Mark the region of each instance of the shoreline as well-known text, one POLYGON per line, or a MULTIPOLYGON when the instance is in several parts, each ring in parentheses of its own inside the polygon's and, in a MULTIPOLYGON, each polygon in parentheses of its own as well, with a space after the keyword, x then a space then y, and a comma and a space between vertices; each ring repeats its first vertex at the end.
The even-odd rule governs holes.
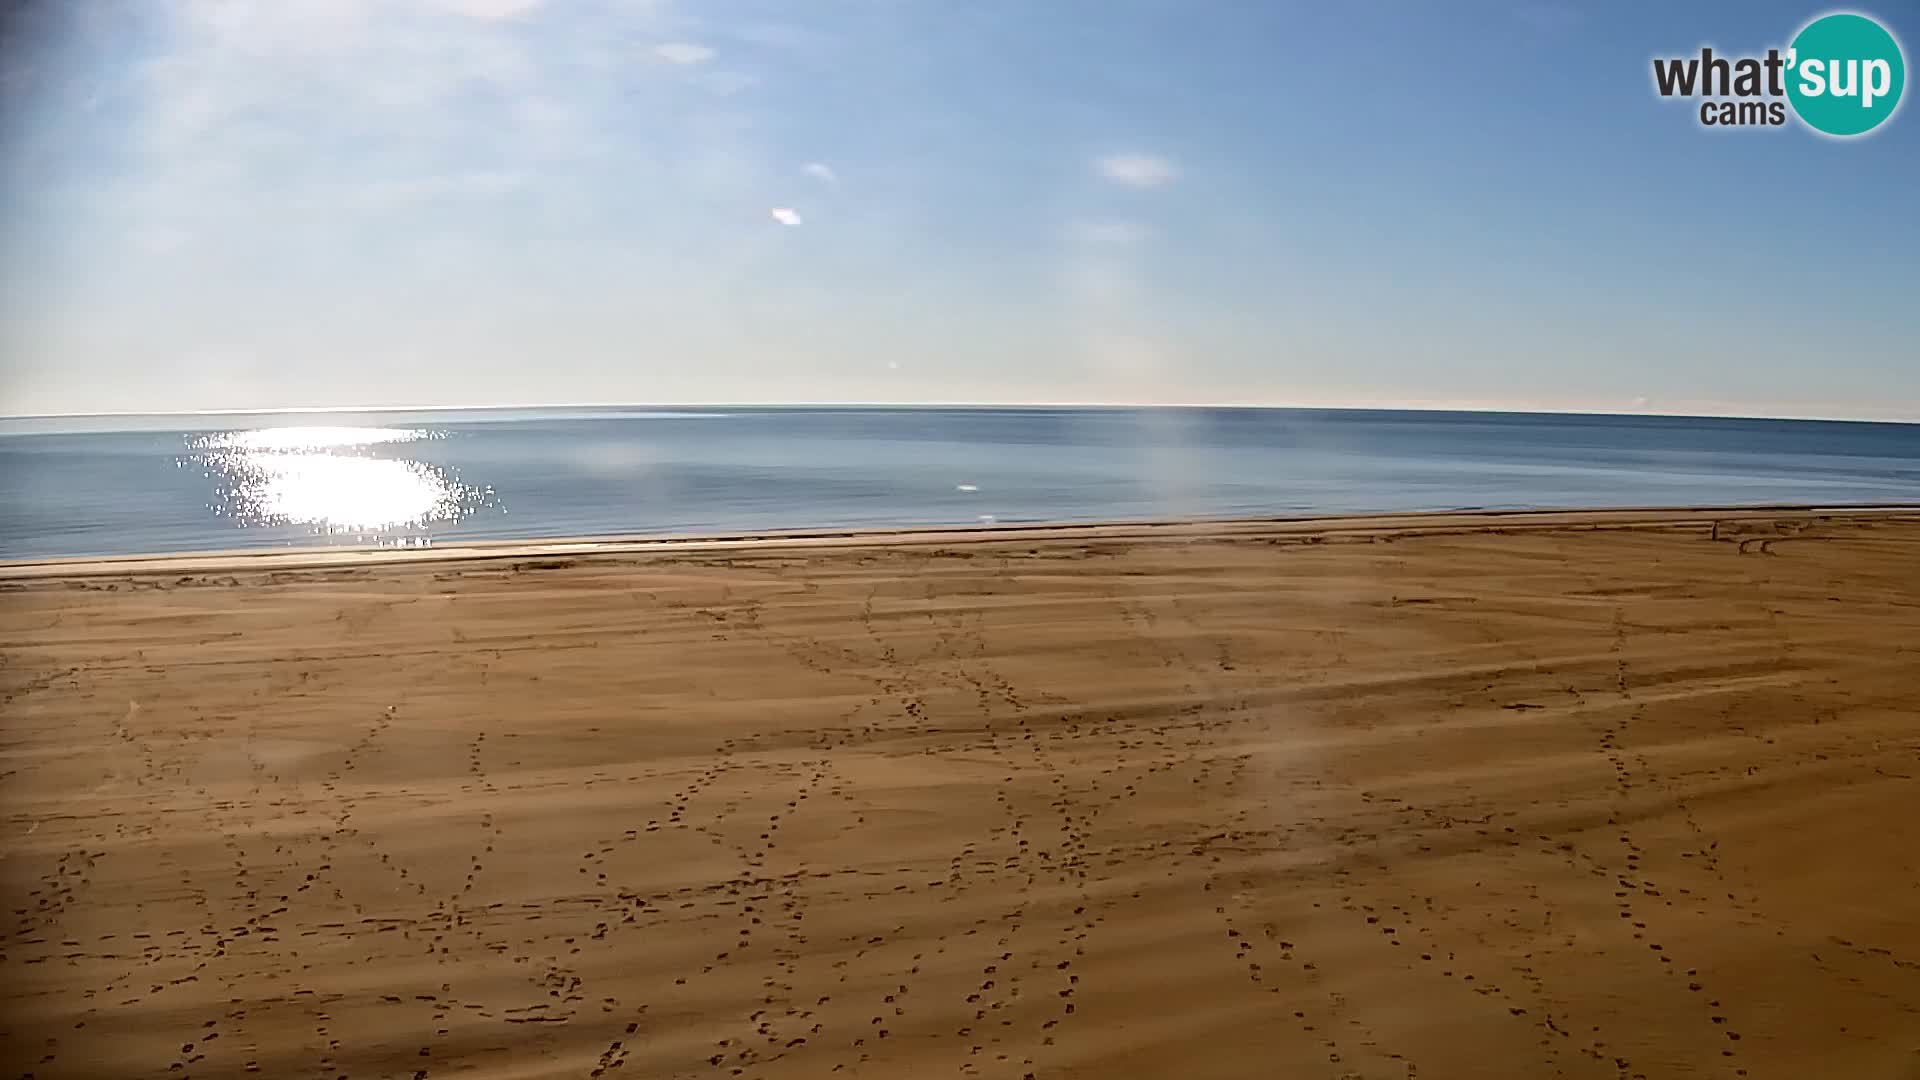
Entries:
POLYGON ((0 560, 0 581, 184 571, 306 569, 562 556, 601 556, 765 548, 839 549, 877 546, 1087 539, 1127 542, 1224 537, 1256 539, 1266 535, 1327 535, 1387 530, 1410 535, 1462 529, 1480 531, 1494 523, 1525 528, 1632 528, 1695 523, 1716 519, 1729 521, 1920 514, 1920 502, 1909 504, 1752 504, 1724 506, 1429 510, 1298 516, 1233 516, 1102 521, 869 527, 561 536, 523 539, 483 539, 422 546, 305 546, 0 560))

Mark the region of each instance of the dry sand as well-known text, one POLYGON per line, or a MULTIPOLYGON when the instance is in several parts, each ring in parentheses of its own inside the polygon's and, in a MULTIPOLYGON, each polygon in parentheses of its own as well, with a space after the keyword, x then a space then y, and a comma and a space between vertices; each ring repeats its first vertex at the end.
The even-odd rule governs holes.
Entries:
POLYGON ((2 584, 0 1072, 39 1077, 1227 1077, 1915 1077, 1920 1043, 1920 516, 1775 513, 1391 519, 633 550, 314 567, 245 559, 38 568, 2 584))

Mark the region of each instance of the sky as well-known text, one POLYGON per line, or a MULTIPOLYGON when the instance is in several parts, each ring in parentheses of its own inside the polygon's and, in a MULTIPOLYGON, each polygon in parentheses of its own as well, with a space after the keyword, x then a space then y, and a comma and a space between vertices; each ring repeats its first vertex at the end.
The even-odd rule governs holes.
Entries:
MULTIPOLYGON (((1764 52, 1829 7, 1777 3, 1049 0, 19 0, 6 4, 0 52, 0 415, 494 404, 801 402, 1127 403, 1449 407, 1920 419, 1920 116, 1910 104, 1869 137, 1835 141, 1799 127, 1709 131, 1690 104, 1655 96, 1649 61, 1699 50, 1764 52)), ((1916 57, 1920 6, 1893 2, 1854 9, 1879 17, 1916 57)))

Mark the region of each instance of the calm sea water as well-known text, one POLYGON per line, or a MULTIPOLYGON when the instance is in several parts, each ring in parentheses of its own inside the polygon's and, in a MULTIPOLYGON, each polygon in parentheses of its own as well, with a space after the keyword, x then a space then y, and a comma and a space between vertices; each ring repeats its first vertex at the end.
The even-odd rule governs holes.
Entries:
POLYGON ((0 558, 21 558, 324 544, 397 544, 598 534, 1453 509, 1780 503, 1920 503, 1920 425, 1761 420, 1422 412, 1200 409, 730 409, 675 411, 593 409, 115 419, 116 430, 71 430, 78 421, 0 422, 0 558))

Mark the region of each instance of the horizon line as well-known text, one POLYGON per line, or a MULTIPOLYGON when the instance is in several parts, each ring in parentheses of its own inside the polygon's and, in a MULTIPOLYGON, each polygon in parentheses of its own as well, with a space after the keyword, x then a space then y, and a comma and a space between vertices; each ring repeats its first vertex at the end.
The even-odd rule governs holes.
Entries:
POLYGON ((1747 412, 1670 412, 1654 410, 1597 409, 1514 405, 1382 404, 1313 405, 1234 402, 1031 401, 1027 402, 934 401, 639 402, 607 401, 595 402, 494 404, 364 405, 138 411, 125 410, 41 413, 0 413, 0 422, 51 420, 99 420, 129 418, 326 415, 330 414, 611 409, 660 410, 723 409, 1091 409, 1203 409, 1265 411, 1476 413, 1499 415, 1544 415, 1788 421, 1920 425, 1920 413, 1894 417, 1873 417, 1807 414, 1767 414, 1747 412))

